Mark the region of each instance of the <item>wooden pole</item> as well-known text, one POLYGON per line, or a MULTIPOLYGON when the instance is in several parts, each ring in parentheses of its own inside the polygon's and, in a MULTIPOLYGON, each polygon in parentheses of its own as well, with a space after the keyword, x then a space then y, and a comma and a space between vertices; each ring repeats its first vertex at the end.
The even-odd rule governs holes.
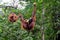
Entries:
POLYGON ((41 32, 41 40, 45 40, 44 35, 45 37, 44 30, 44 17, 45 19, 44 15, 45 13, 44 2, 42 4, 43 9, 42 10, 42 21, 41 32))

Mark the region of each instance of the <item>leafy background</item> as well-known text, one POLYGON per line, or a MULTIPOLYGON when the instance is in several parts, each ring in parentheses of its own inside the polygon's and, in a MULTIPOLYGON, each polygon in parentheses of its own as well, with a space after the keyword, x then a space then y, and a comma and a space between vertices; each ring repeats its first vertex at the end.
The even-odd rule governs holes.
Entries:
POLYGON ((7 8, 4 8, 2 9, 4 13, 3 15, 0 15, 0 40, 41 40, 42 35, 41 34, 41 29, 42 25, 44 26, 44 30, 45 40, 56 40, 56 37, 59 32, 60 34, 60 29, 59 31, 60 27, 60 8, 59 10, 60 6, 60 1, 58 0, 23 0, 29 3, 29 6, 28 4, 24 10, 19 10, 14 8, 10 8, 12 7, 5 9, 7 8), (10 12, 14 12, 18 15, 20 13, 22 13, 25 19, 26 17, 27 19, 30 18, 33 10, 33 3, 36 1, 37 6, 36 17, 37 15, 36 24, 33 31, 32 32, 28 32, 25 30, 21 30, 21 23, 19 18, 16 22, 12 23, 8 21, 8 16, 10 12), (42 9, 43 5, 43 1, 44 3, 45 13, 43 18, 44 20, 43 19, 43 25, 42 23, 42 16, 43 10, 42 12, 43 7, 42 9))

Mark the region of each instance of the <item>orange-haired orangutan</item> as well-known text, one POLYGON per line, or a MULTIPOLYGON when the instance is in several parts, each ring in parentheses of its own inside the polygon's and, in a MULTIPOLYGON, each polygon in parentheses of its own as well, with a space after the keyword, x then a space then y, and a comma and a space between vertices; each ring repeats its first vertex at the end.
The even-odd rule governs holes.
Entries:
POLYGON ((21 21, 21 27, 26 30, 32 30, 34 27, 36 19, 36 3, 34 3, 34 11, 33 9, 32 17, 28 20, 23 18, 23 17, 20 13, 19 17, 21 21))
POLYGON ((10 22, 17 22, 15 21, 19 18, 18 17, 15 13, 10 13, 8 19, 10 22))

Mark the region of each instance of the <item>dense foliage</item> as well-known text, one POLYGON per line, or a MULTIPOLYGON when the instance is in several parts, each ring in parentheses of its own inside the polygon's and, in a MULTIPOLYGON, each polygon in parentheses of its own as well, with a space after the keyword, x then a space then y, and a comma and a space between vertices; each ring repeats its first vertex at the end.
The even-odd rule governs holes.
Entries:
POLYGON ((57 33, 59 33, 60 25, 60 12, 59 14, 60 10, 59 11, 60 6, 59 3, 60 5, 60 1, 59 0, 55 1, 57 0, 36 0, 37 5, 36 18, 37 16, 36 22, 36 26, 35 24, 34 30, 29 32, 25 30, 21 30, 21 23, 19 18, 16 22, 12 23, 8 21, 8 16, 10 12, 15 12, 18 16, 19 13, 23 14, 24 18, 28 18, 26 19, 30 18, 33 10, 33 6, 34 0, 29 0, 31 1, 27 0, 24 0, 29 3, 24 10, 20 10, 12 8, 6 8, 8 9, 4 8, 2 9, 4 13, 4 14, 2 17, 0 14, 0 40, 41 40, 42 35, 41 34, 41 28, 43 24, 44 28, 45 40, 55 40, 56 38, 57 33), (43 18, 44 19, 42 24, 42 16, 43 10, 42 12, 43 7, 42 9, 43 5, 43 1, 44 3, 45 13, 43 18))

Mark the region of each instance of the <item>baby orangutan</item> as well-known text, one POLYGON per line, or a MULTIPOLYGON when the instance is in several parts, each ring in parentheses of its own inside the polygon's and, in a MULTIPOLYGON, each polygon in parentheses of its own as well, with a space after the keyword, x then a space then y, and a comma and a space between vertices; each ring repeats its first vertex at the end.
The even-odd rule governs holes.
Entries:
POLYGON ((18 18, 18 16, 14 13, 10 13, 8 19, 10 22, 16 22, 18 18))

